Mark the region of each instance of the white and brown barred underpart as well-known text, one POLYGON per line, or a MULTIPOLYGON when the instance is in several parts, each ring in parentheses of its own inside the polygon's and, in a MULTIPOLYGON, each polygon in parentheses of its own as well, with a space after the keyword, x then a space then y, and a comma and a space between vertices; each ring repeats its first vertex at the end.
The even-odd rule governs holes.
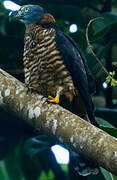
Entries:
POLYGON ((25 39, 24 54, 24 62, 25 82, 26 84, 31 86, 42 95, 47 95, 55 96, 60 89, 61 93, 61 94, 65 94, 65 95, 70 101, 72 100, 74 95, 75 95, 75 88, 73 83, 72 78, 64 63, 61 55, 59 51, 56 46, 55 37, 55 29, 51 28, 46 29, 42 27, 39 25, 34 24, 30 24, 26 29, 25 39))

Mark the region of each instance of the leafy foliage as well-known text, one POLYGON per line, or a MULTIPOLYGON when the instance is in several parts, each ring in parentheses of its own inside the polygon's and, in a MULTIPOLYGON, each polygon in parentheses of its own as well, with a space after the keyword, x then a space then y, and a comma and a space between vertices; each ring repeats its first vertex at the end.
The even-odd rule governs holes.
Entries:
POLYGON ((104 169, 102 168, 100 168, 101 171, 103 175, 106 180, 117 180, 117 177, 113 175, 104 169))
POLYGON ((100 18, 99 18, 95 21, 93 22, 92 27, 94 31, 94 35, 97 35, 101 33, 106 30, 107 33, 107 29, 109 31, 111 30, 109 29, 116 28, 117 24, 117 14, 116 13, 108 12, 107 13, 103 13, 100 18))

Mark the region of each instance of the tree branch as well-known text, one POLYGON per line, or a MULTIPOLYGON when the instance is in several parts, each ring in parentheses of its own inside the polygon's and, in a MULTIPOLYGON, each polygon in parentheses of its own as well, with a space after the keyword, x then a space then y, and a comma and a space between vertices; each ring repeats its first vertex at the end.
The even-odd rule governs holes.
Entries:
POLYGON ((44 132, 44 133, 57 139, 72 149, 83 154, 89 158, 95 161, 101 166, 108 170, 117 176, 117 139, 109 135, 103 131, 99 129, 77 116, 57 105, 46 103, 44 103, 45 99, 42 99, 42 96, 34 93, 28 93, 24 85, 16 79, 11 76, 7 73, 0 69, 0 106, 10 112, 18 116, 34 127, 38 130, 38 129, 44 132))

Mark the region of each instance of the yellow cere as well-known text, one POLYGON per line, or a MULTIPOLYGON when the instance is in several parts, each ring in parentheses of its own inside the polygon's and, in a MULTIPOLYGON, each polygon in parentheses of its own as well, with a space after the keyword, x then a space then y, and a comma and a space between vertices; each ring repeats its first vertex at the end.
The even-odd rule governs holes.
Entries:
POLYGON ((22 6, 21 11, 23 11, 25 7, 23 7, 22 6))
POLYGON ((22 7, 21 10, 20 9, 18 13, 20 16, 25 7, 22 7))

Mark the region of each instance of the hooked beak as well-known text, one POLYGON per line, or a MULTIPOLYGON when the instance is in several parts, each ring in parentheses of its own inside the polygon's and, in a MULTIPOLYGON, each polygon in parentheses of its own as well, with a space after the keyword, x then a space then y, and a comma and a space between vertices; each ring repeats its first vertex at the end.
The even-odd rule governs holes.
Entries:
POLYGON ((20 19, 21 17, 21 13, 20 15, 19 11, 11 11, 9 14, 9 19, 10 21, 14 19, 20 19))

